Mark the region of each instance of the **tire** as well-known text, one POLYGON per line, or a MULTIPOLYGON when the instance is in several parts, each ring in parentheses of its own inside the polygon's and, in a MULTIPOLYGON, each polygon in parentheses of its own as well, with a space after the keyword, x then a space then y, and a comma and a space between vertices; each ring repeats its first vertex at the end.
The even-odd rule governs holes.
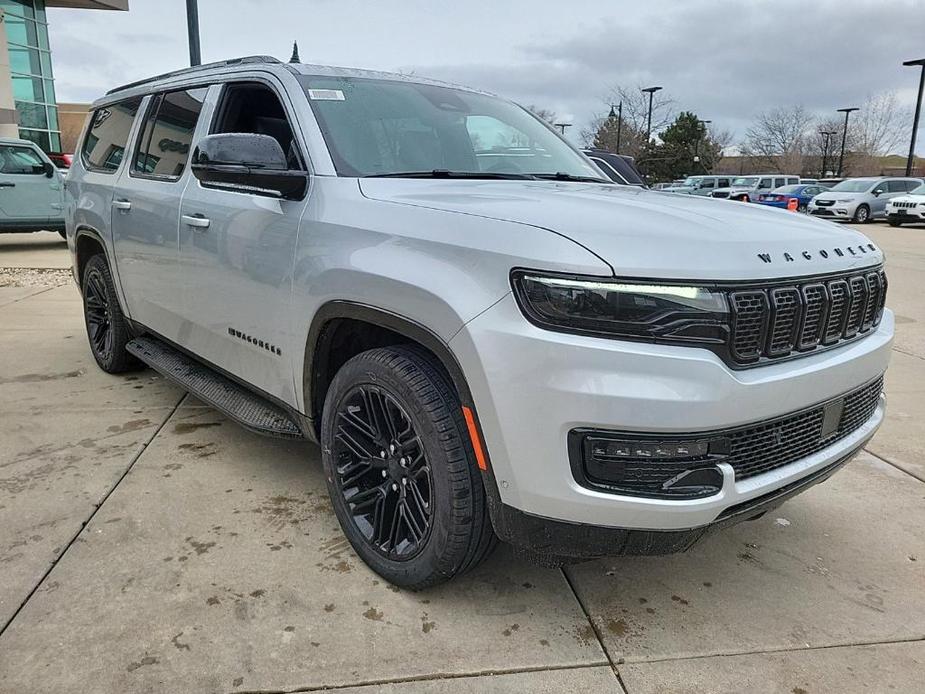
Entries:
POLYGON ((860 224, 864 224, 870 222, 870 208, 865 204, 861 204, 857 208, 853 217, 853 222, 860 224))
POLYGON ((889 226, 894 227, 901 227, 903 222, 897 219, 888 219, 888 222, 889 226))
POLYGON ((127 322, 119 304, 112 278, 105 256, 100 253, 91 257, 85 267, 81 287, 82 291, 85 321, 90 349, 99 367, 105 372, 114 374, 136 369, 140 367, 139 362, 125 350, 125 346, 132 338, 127 322))
POLYGON ((58 233, 62 239, 67 239, 66 230, 60 229, 59 228, 58 233))
POLYGON ((412 345, 372 349, 353 357, 338 371, 327 393, 323 409, 321 433, 322 458, 330 497, 340 525, 355 551, 371 569, 395 586, 418 590, 441 583, 480 564, 497 543, 489 518, 484 490, 456 392, 432 356, 412 345))

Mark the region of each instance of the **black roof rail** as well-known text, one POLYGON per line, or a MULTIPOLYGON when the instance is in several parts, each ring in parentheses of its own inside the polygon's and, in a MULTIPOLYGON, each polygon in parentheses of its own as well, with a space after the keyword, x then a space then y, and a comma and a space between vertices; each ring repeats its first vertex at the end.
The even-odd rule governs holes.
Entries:
POLYGON ((169 78, 194 74, 198 72, 219 67, 247 64, 284 64, 279 59, 269 56, 246 56, 185 68, 136 81, 109 90, 105 95, 109 95, 153 82, 169 78))

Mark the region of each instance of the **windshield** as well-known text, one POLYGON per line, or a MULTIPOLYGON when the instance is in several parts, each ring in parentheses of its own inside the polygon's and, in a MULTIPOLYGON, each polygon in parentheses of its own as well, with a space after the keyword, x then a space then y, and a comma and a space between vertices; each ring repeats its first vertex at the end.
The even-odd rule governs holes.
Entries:
POLYGON ((925 195, 925 184, 923 184, 913 189, 908 193, 911 195, 925 195))
POLYGON ((452 88, 410 82, 347 77, 303 76, 299 79, 307 95, 339 175, 352 177, 399 175, 406 173, 446 172, 491 176, 528 177, 532 175, 589 177, 610 184, 598 171, 540 120, 521 107, 499 98, 452 88))
POLYGON ((739 177, 739 178, 734 179, 732 186, 736 186, 751 187, 757 184, 758 181, 758 177, 739 177))
POLYGON ((830 189, 830 192, 843 192, 858 193, 867 191, 876 183, 876 179, 851 179, 840 182, 830 189))
POLYGON ((689 177, 685 179, 681 185, 683 187, 697 187, 702 180, 702 177, 695 176, 689 177))

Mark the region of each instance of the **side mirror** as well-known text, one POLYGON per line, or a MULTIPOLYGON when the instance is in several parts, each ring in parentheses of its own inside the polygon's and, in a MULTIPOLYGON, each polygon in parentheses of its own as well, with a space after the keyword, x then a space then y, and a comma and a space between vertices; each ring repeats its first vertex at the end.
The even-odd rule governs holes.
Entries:
POLYGON ((44 175, 48 178, 53 178, 55 175, 57 170, 54 164, 50 162, 45 162, 43 167, 44 171, 44 175))
POLYGON ((876 196, 874 197, 879 197, 884 191, 883 189, 879 188, 872 191, 872 195, 876 196))
POLYGON ((308 182, 308 172, 289 170, 286 156, 277 140, 267 135, 244 133, 212 134, 200 140, 193 154, 191 168, 194 175, 203 185, 245 193, 290 199, 299 199, 304 196, 308 182))

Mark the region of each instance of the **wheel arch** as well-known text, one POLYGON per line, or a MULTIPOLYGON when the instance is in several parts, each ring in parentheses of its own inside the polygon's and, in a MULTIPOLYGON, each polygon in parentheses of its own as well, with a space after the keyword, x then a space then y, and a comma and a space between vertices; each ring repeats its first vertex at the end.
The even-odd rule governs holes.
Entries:
MULTIPOLYGON (((321 414, 325 395, 337 369, 331 368, 333 351, 337 346, 337 329, 348 321, 351 325, 364 324, 370 326, 383 341, 373 340, 366 348, 399 344, 414 343, 430 352, 438 361, 454 386, 462 405, 470 409, 473 416, 473 425, 478 442, 485 459, 485 469, 480 470, 493 523, 499 518, 501 499, 474 400, 462 367, 447 343, 429 328, 412 319, 378 307, 350 300, 333 300, 324 304, 317 310, 310 326, 305 347, 302 377, 305 410, 315 438, 320 441, 321 414)), ((358 352, 347 350, 345 354, 338 355, 342 363, 358 352)))
POLYGON ((79 226, 75 232, 75 259, 74 264, 75 278, 79 286, 82 286, 83 275, 86 264, 93 255, 103 254, 112 269, 107 248, 101 234, 94 228, 87 226, 79 226))

